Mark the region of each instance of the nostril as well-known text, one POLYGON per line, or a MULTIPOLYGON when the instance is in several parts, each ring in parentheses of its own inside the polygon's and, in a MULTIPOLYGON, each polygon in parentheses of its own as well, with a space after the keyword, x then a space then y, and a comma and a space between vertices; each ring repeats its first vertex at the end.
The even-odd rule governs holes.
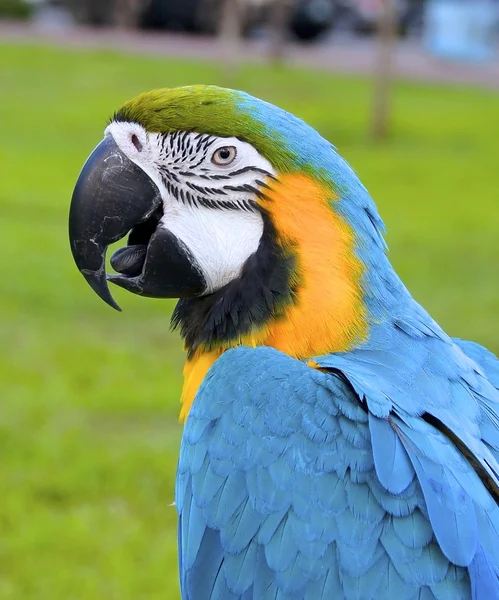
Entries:
POLYGON ((143 147, 137 135, 133 134, 131 137, 131 140, 138 152, 141 152, 143 147))

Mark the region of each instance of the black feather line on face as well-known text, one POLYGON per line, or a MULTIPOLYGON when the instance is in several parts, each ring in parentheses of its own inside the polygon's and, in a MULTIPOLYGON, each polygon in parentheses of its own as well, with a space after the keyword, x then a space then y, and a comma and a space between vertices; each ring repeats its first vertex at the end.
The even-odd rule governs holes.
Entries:
MULTIPOLYGON (((227 196, 226 192, 215 188, 204 188, 201 186, 197 186, 187 181, 185 183, 189 190, 173 183, 172 178, 178 183, 178 178, 169 171, 162 167, 160 174, 168 194, 178 201, 191 206, 202 206, 213 209, 224 210, 240 210, 254 212, 259 209, 255 200, 248 198, 233 200, 228 199, 208 198, 209 195, 217 194, 227 196)), ((238 188, 231 188, 235 191, 251 192, 257 197, 262 197, 265 195, 255 188, 242 186, 238 188)), ((230 189, 230 186, 224 186, 224 189, 230 189)))
POLYGON ((185 184, 191 189, 202 194, 207 195, 205 194, 213 195, 213 194, 226 196, 228 194, 221 188, 214 188, 201 186, 194 184, 189 181, 186 181, 185 184))
POLYGON ((275 179, 275 177, 269 172, 264 169, 255 166, 249 165, 238 170, 230 172, 228 175, 231 177, 235 176, 249 172, 253 172, 265 175, 271 179, 275 179))
POLYGON ((253 328, 262 326, 269 321, 282 315, 285 308, 296 300, 296 290, 293 282, 296 265, 295 255, 289 250, 283 249, 277 242, 275 229, 269 217, 262 212, 264 224, 262 236, 257 251, 248 258, 239 277, 213 293, 202 297, 181 299, 176 306, 172 318, 172 328, 179 328, 190 358, 200 346, 208 350, 225 344, 238 341, 240 337, 250 333, 253 328))

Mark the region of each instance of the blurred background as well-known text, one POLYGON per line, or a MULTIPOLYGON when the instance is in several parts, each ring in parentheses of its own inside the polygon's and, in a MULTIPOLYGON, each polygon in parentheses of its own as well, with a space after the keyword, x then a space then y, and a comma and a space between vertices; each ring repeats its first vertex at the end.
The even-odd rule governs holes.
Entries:
POLYGON ((141 299, 113 289, 124 313, 115 313, 93 294, 73 265, 67 237, 68 204, 81 165, 100 139, 108 118, 124 101, 147 89, 197 83, 218 84, 245 90, 296 113, 318 129, 350 161, 373 196, 387 225, 391 260, 414 295, 451 335, 473 339, 499 353, 499 195, 497 178, 499 115, 498 2, 492 0, 69 0, 0 0, 0 241, 3 258, 0 281, 0 388, 0 600, 87 599, 178 599, 175 510, 171 505, 181 427, 178 421, 183 356, 179 337, 168 328, 172 302, 141 299))

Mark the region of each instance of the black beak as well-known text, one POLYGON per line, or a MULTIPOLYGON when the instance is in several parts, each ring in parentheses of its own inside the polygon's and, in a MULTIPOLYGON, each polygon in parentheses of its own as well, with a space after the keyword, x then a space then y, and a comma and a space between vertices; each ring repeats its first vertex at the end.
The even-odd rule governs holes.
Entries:
POLYGON ((112 137, 108 135, 95 149, 84 165, 74 189, 69 216, 69 233, 71 248, 76 265, 94 291, 113 308, 120 310, 109 291, 107 280, 135 293, 150 297, 179 297, 201 294, 206 288, 206 282, 192 255, 183 243, 159 223, 162 214, 162 201, 158 188, 146 173, 121 151, 112 137), (124 237, 130 231, 128 246, 117 251, 111 260, 112 267, 121 274, 106 276, 105 259, 108 246, 124 237))

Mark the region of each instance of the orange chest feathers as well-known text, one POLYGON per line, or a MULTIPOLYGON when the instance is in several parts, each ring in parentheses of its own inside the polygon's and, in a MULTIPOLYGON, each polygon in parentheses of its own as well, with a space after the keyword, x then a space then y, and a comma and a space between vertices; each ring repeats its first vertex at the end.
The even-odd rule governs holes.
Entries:
POLYGON ((277 243, 295 253, 297 266, 296 281, 292 282, 296 291, 295 302, 287 307, 280 315, 263 326, 219 348, 206 351, 200 349, 185 365, 180 420, 186 419, 198 388, 212 365, 226 349, 240 345, 255 346, 271 346, 299 360, 328 353, 345 351, 360 343, 367 336, 367 320, 361 285, 363 265, 354 253, 354 232, 333 208, 337 200, 330 188, 302 173, 282 175, 266 192, 266 197, 258 201, 272 221, 277 233, 277 243))

